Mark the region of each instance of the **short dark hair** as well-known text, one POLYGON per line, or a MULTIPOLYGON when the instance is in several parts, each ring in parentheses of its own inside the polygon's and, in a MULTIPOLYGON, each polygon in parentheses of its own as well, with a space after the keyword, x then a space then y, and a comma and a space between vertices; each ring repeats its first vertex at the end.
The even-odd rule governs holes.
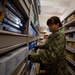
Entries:
POLYGON ((62 25, 62 23, 60 21, 59 17, 55 16, 53 16, 47 20, 47 25, 49 26, 51 24, 55 24, 59 23, 59 27, 63 26, 62 25))

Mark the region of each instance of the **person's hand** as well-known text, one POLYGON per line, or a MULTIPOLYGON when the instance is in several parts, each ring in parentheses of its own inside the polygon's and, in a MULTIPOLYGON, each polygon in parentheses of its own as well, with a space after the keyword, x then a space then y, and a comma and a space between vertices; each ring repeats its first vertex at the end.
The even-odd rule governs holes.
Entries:
POLYGON ((35 53, 38 49, 38 46, 37 45, 34 49, 35 53))

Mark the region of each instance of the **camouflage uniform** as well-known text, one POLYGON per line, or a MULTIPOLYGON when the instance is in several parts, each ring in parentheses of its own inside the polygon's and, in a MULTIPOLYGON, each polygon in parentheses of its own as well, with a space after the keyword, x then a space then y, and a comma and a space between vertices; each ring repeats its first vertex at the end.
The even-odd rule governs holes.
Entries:
POLYGON ((46 68, 47 75, 67 75, 67 65, 66 60, 66 56, 65 52, 66 54, 65 50, 66 38, 65 40, 64 34, 59 31, 58 31, 54 33, 49 36, 48 39, 44 45, 39 46, 39 49, 45 49, 45 52, 35 55, 32 55, 30 59, 32 62, 43 63, 45 66, 45 70, 46 68))

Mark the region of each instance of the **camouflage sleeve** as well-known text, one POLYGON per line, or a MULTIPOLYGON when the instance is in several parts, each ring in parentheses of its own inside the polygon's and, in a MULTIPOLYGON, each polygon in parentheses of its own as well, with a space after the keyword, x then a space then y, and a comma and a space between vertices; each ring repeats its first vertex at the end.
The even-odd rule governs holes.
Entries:
POLYGON ((35 54, 37 55, 31 55, 30 60, 31 61, 34 63, 41 63, 40 56, 40 54, 35 54))
POLYGON ((48 47, 47 43, 48 44, 49 43, 49 39, 47 39, 45 43, 43 44, 45 45, 38 45, 38 48, 41 49, 42 49, 46 50, 48 47))
POLYGON ((65 48, 64 47, 65 43, 65 39, 63 34, 60 34, 62 35, 58 35, 57 38, 56 36, 49 47, 49 51, 47 50, 49 52, 47 52, 50 62, 54 62, 58 61, 59 57, 60 58, 64 56, 64 53, 65 48), (62 55, 63 55, 63 56, 62 56, 62 55))
POLYGON ((38 45, 39 49, 42 49, 46 50, 48 48, 49 38, 52 36, 50 35, 49 35, 47 40, 46 41, 44 45, 38 45))
POLYGON ((48 60, 46 52, 42 52, 40 53, 35 55, 31 55, 30 60, 31 61, 35 63, 41 63, 48 64, 49 63, 48 60))

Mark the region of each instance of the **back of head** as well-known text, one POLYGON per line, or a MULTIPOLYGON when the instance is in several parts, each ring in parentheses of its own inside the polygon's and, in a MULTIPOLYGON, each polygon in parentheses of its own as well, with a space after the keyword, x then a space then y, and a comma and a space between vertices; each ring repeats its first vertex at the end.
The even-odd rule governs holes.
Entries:
POLYGON ((60 21, 59 17, 55 16, 53 16, 47 20, 47 25, 49 26, 51 24, 58 24, 59 22, 59 27, 63 26, 62 25, 61 21, 60 21))

